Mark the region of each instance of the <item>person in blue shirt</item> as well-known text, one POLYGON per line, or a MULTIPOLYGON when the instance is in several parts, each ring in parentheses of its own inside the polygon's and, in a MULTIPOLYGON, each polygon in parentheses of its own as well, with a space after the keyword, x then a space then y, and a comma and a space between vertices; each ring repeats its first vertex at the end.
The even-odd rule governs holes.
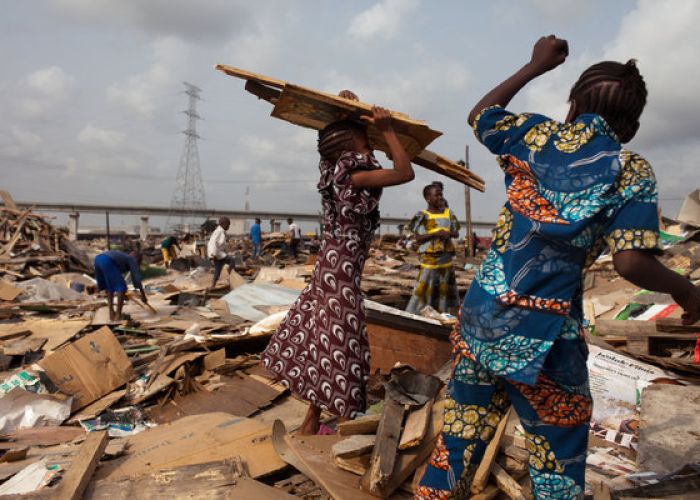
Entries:
POLYGON ((533 496, 537 499, 583 499, 587 444, 592 405, 586 361, 587 349, 583 327, 582 297, 584 273, 606 248, 610 250, 615 268, 621 276, 641 288, 670 294, 684 310, 683 323, 691 324, 700 318, 700 289, 684 277, 664 267, 656 258, 659 237, 656 181, 651 166, 641 156, 621 146, 635 137, 647 96, 646 85, 633 60, 624 63, 605 61, 586 69, 570 91, 570 110, 564 123, 532 113, 515 114, 503 108, 530 81, 562 64, 568 55, 568 43, 552 35, 536 41, 530 62, 487 94, 475 105, 468 118, 478 140, 495 155, 504 173, 507 198, 493 233, 493 242, 463 302, 459 326, 451 335, 453 346, 453 372, 446 401, 443 428, 416 494, 416 499, 469 498, 473 477, 496 428, 510 406, 515 410, 524 429, 533 496))
POLYGON ((148 302, 142 282, 136 253, 128 253, 111 250, 101 253, 95 257, 94 265, 98 291, 106 291, 108 297, 109 317, 111 322, 122 320, 122 312, 125 294, 127 290, 127 285, 123 275, 129 272, 134 287, 139 290, 144 303, 148 302), (114 301, 115 294, 117 298, 115 310, 114 301))
POLYGON ((251 226, 250 231, 250 237, 253 247, 252 259, 256 259, 260 256, 261 250, 262 241, 261 228, 261 221, 259 218, 255 218, 255 223, 251 226))

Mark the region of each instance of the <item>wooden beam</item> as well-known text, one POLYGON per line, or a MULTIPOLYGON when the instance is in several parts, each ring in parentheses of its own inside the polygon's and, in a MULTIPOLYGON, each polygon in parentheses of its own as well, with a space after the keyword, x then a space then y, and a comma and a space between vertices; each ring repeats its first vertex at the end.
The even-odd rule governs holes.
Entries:
POLYGON ((656 330, 660 332, 675 333, 696 333, 700 332, 700 321, 692 325, 683 325, 681 319, 673 318, 661 318, 656 320, 656 330))
POLYGON ((423 441, 431 418, 433 401, 431 400, 423 405, 411 411, 408 415, 401 437, 398 448, 399 450, 403 450, 417 446, 423 441))
MULTIPOLYGON (((275 105, 271 116, 305 127, 319 130, 343 116, 358 119, 372 114, 372 104, 343 98, 339 96, 292 84, 288 82, 226 65, 217 64, 214 68, 227 74, 246 81, 245 90, 275 105)), ((485 188, 483 179, 449 159, 424 148, 443 133, 430 129, 424 121, 413 119, 404 113, 390 111, 399 140, 414 163, 483 192, 485 188)), ((382 136, 371 124, 366 132, 373 148, 389 153, 389 149, 382 136)))
POLYGON ((513 500, 526 500, 521 487, 516 480, 512 477, 501 467, 497 463, 493 463, 491 471, 495 481, 498 486, 507 496, 513 500))
POLYGON ((379 494, 391 478, 396 460, 397 450, 405 410, 403 405, 396 402, 388 395, 385 399, 383 414, 377 431, 377 444, 374 448, 370 462, 370 468, 363 478, 363 488, 374 494, 379 494))
POLYGON ((369 415, 363 416, 353 420, 349 420, 338 424, 337 431, 340 436, 345 436, 361 434, 372 434, 376 433, 382 414, 373 414, 369 415))
POLYGON ((85 441, 81 447, 76 458, 73 461, 61 481, 55 498, 62 500, 78 500, 82 498, 100 459, 107 445, 108 439, 107 431, 97 431, 89 433, 85 441))
POLYGON ((481 493, 470 496, 470 500, 490 500, 496 497, 501 491, 499 487, 490 483, 481 493))
POLYGON ((614 336, 653 334, 656 332, 656 325, 650 321, 621 320, 597 319, 595 330, 597 335, 616 335, 614 336))
POLYGON ((251 93, 257 97, 273 104, 275 104, 281 93, 279 90, 267 86, 252 80, 248 80, 245 85, 245 90, 251 93))
POLYGON ((332 450, 333 456, 336 458, 351 458, 367 454, 371 452, 375 446, 376 436, 372 435, 354 435, 333 445, 332 450))
POLYGON ((495 464, 495 460, 501 447, 501 441, 504 435, 507 424, 511 413, 510 407, 501 419, 492 439, 486 449, 485 453, 475 474, 471 487, 471 493, 476 494, 481 493, 486 487, 490 476, 492 468, 495 464))

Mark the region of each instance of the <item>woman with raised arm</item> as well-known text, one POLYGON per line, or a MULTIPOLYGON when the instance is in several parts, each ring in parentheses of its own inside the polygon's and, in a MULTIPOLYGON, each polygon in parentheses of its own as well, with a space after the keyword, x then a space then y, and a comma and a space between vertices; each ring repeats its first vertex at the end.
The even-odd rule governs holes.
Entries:
POLYGON ((652 168, 644 158, 621 146, 635 137, 647 96, 646 85, 633 60, 623 63, 605 60, 586 69, 569 92, 570 109, 563 123, 535 113, 515 113, 504 108, 526 84, 563 63, 568 55, 568 42, 551 35, 537 40, 530 61, 487 94, 474 106, 468 117, 478 140, 497 156, 506 181, 506 200, 493 233, 493 243, 464 300, 459 327, 453 333, 453 373, 446 402, 442 431, 416 493, 419 500, 471 497, 473 477, 501 420, 512 405, 525 431, 532 492, 535 499, 582 499, 584 495, 587 445, 592 407, 586 359, 582 301, 585 272, 607 246, 619 275, 640 287, 669 294, 684 308, 684 323, 694 323, 700 315, 700 289, 680 275, 664 267, 654 256, 658 249, 657 187, 652 168))

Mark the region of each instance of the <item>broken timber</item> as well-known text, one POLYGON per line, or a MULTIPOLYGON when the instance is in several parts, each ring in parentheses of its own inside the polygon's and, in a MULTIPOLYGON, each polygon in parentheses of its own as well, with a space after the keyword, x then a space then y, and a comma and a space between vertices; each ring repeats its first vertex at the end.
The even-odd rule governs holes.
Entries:
MULTIPOLYGON (((246 80, 245 90, 273 104, 272 116, 305 127, 319 130, 344 117, 358 120, 363 116, 371 116, 372 106, 366 103, 351 100, 330 94, 291 84, 287 82, 226 65, 219 64, 214 67, 225 74, 246 80)), ((454 162, 425 149, 432 142, 443 133, 431 129, 425 122, 415 120, 404 114, 392 111, 391 113, 399 140, 414 163, 483 192, 485 188, 483 179, 454 162)), ((389 149, 380 132, 373 125, 368 125, 368 135, 371 147, 389 153, 389 149)))
POLYGON ((363 478, 363 488, 374 494, 379 494, 390 479, 394 468, 404 415, 404 405, 395 401, 387 394, 384 403, 384 409, 377 433, 377 444, 374 448, 370 463, 370 468, 363 478))

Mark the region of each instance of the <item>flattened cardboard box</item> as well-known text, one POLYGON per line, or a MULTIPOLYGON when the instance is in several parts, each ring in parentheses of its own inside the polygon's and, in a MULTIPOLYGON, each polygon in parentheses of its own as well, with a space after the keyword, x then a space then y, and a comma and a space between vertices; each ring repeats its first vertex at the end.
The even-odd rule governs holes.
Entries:
POLYGON ((121 345, 108 327, 104 327, 88 335, 57 350, 39 362, 52 382, 65 394, 74 396, 73 410, 79 409, 87 405, 127 383, 133 374, 133 368, 121 345))
POLYGON ((184 417, 172 423, 152 428, 128 438, 128 452, 125 456, 105 463, 97 470, 95 478, 114 480, 145 475, 155 471, 227 459, 238 455, 246 465, 251 477, 260 477, 280 470, 286 466, 273 448, 270 427, 254 420, 220 412, 214 412, 184 417))

